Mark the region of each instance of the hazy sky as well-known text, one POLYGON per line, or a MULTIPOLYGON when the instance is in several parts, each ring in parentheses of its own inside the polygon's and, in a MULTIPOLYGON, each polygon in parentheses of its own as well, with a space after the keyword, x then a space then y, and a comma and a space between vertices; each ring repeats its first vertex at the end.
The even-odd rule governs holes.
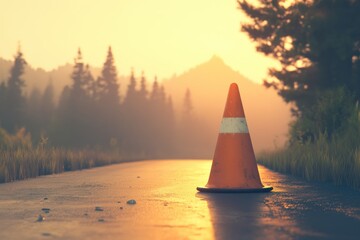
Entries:
POLYGON ((240 25, 245 19, 234 0, 103 0, 0 0, 0 57, 11 60, 20 42, 26 59, 32 67, 39 67, 49 70, 66 63, 72 63, 78 47, 82 49, 84 61, 93 66, 102 66, 108 46, 112 46, 119 73, 126 76, 133 66, 137 75, 143 70, 150 79, 156 74, 161 78, 171 77, 175 73, 180 74, 184 71, 209 59, 215 54, 223 58, 225 62, 233 68, 254 81, 259 82, 266 76, 267 68, 274 62, 255 51, 254 44, 250 42, 245 33, 240 33, 240 25))

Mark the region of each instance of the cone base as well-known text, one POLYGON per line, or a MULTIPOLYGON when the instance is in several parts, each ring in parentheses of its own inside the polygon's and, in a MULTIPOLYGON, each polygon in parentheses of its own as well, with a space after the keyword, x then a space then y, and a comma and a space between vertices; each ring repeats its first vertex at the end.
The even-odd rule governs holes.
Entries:
POLYGON ((201 187, 197 187, 197 190, 201 192, 212 193, 249 193, 270 192, 274 188, 270 186, 265 186, 261 188, 245 189, 247 188, 215 188, 201 187))

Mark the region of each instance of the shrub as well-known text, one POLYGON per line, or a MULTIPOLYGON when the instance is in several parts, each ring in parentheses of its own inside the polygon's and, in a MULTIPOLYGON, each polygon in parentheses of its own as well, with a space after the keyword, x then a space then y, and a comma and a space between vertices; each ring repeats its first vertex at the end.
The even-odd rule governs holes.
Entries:
POLYGON ((312 141, 300 141, 294 142, 285 149, 281 149, 271 153, 261 153, 258 160, 262 164, 280 172, 296 175, 304 178, 308 180, 323 181, 331 182, 337 185, 345 185, 360 189, 360 111, 357 103, 352 109, 347 119, 343 119, 341 127, 337 127, 335 132, 332 132, 331 136, 325 131, 319 131, 312 141))
POLYGON ((322 91, 317 94, 317 102, 310 108, 302 112, 296 121, 292 123, 290 130, 290 143, 293 144, 296 142, 304 143, 309 141, 312 142, 321 135, 326 137, 330 140, 334 134, 337 134, 343 131, 347 126, 348 120, 353 113, 354 107, 354 103, 353 98, 345 88, 341 87, 336 89, 322 91))

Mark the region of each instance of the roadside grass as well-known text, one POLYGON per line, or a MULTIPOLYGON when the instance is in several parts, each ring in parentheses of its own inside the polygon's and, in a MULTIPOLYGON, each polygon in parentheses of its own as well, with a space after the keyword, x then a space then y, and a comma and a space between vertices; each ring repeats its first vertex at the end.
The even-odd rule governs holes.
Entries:
POLYGON ((125 159, 118 152, 110 152, 90 150, 69 150, 58 148, 25 148, 3 149, 0 148, 0 183, 8 182, 30 178, 67 171, 79 170, 117 163, 125 161, 125 159))
POLYGON ((110 143, 110 148, 104 150, 99 147, 92 149, 88 148, 79 150, 74 150, 48 146, 48 139, 42 136, 38 145, 34 147, 31 139, 31 135, 23 128, 19 129, 15 134, 10 134, 0 127, 0 183, 10 182, 45 175, 60 173, 66 171, 72 171, 96 167, 145 158, 145 153, 125 153, 112 139, 110 143))
POLYGON ((358 114, 355 119, 353 118, 349 124, 347 129, 340 134, 336 135, 329 140, 325 134, 319 134, 318 138, 313 142, 303 143, 296 143, 283 149, 279 149, 274 152, 265 152, 259 155, 258 162, 272 169, 283 173, 295 175, 310 180, 315 181, 330 182, 336 185, 342 185, 360 189, 360 123, 358 114))

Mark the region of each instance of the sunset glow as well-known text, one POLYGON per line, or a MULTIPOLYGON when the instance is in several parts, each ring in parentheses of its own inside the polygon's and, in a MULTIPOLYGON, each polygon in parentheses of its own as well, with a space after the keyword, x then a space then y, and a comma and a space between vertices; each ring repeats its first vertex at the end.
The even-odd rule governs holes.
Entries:
POLYGON ((80 0, 76 1, 65 0, 63 1, 49 0, 21 1, 20 0, 8 1, 1 0, 2 13, 0 17, 0 57, 11 60, 19 42, 29 64, 34 67, 39 67, 50 70, 66 63, 72 63, 78 47, 82 48, 84 60, 93 66, 102 66, 108 45, 112 46, 119 71, 121 75, 128 74, 132 66, 139 72, 144 70, 148 76, 158 75, 160 79, 169 77, 175 74, 179 74, 191 67, 207 60, 215 54, 223 58, 226 63, 253 81, 260 82, 266 76, 268 67, 274 62, 256 52, 254 44, 249 40, 245 33, 240 32, 240 23, 246 20, 241 11, 237 9, 236 1, 206 0, 190 1, 169 1, 163 0, 145 1, 117 0, 91 1, 80 0))

